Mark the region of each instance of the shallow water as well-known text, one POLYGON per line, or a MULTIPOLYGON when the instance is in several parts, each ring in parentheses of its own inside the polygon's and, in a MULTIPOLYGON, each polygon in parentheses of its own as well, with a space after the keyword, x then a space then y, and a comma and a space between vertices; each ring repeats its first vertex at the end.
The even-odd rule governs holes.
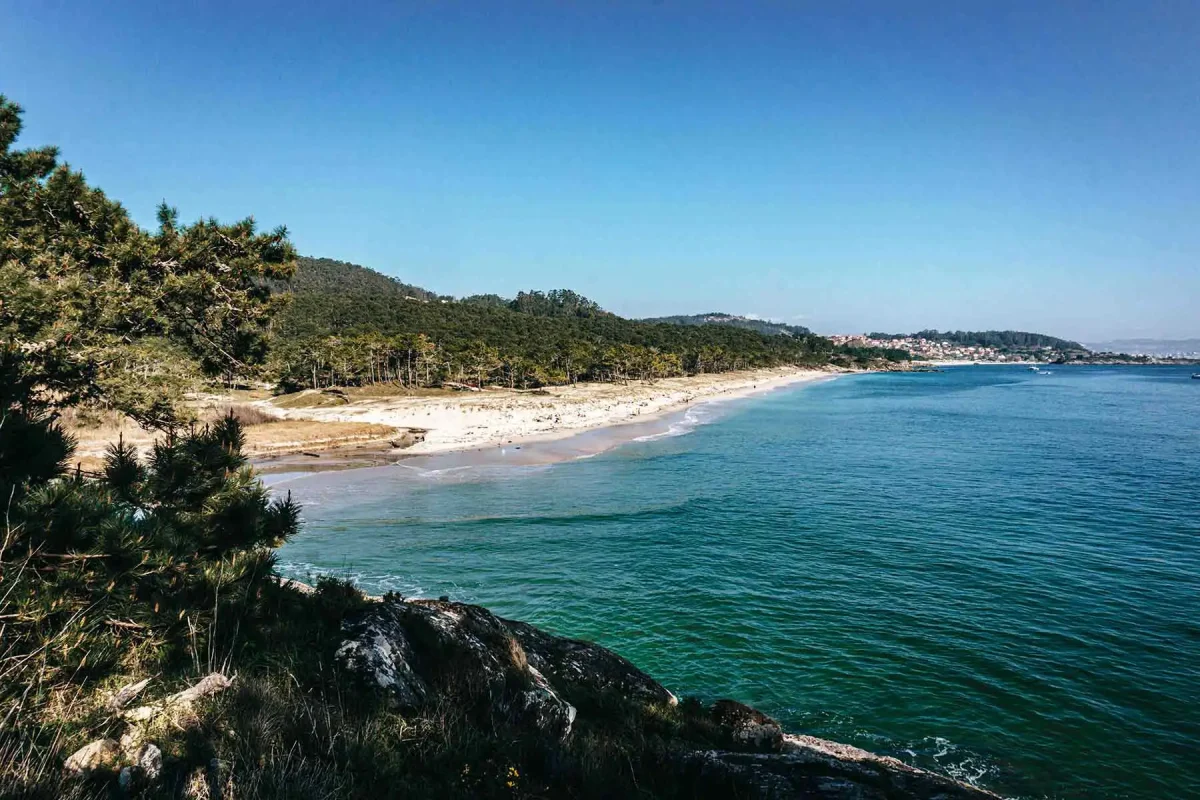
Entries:
POLYGON ((791 728, 885 752, 1019 797, 1195 797, 1200 772, 1200 382, 1176 368, 1055 368, 1046 376, 1011 367, 966 367, 933 374, 875 374, 789 389, 739 402, 695 407, 606 452, 561 442, 553 459, 533 448, 514 464, 503 455, 416 460, 388 468, 273 478, 305 504, 306 529, 280 553, 284 571, 298 578, 325 571, 356 577, 367 590, 453 596, 564 634, 596 640, 621 652, 678 693, 735 697, 776 716, 791 728))

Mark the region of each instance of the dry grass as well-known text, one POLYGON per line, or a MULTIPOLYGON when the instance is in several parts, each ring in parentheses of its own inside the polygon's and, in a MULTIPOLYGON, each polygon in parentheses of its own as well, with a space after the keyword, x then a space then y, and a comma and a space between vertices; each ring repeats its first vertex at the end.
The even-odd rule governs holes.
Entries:
POLYGON ((281 408, 319 408, 339 406, 362 400, 425 397, 441 397, 456 396, 461 393, 453 390, 440 388, 407 388, 392 384, 381 384, 372 386, 352 387, 336 387, 328 389, 315 390, 309 389, 276 397, 271 403, 281 408))
MULTIPOLYGON (((321 422, 309 420, 285 420, 258 406, 234 403, 211 403, 193 408, 202 422, 213 421, 232 412, 242 425, 246 438, 245 452, 250 456, 277 455, 295 452, 324 450, 403 438, 396 428, 379 424, 348 422, 321 422)), ((146 453, 159 433, 143 429, 132 421, 114 412, 85 409, 69 409, 62 416, 63 427, 77 439, 77 447, 73 461, 86 471, 96 471, 102 467, 105 453, 109 445, 121 439, 146 453)))
POLYGON ((250 456, 336 448, 346 445, 388 440, 397 435, 397 428, 369 423, 315 421, 311 420, 280 420, 268 425, 251 427, 245 431, 246 439, 245 452, 250 456))
POLYGON ((210 422, 231 415, 245 428, 277 422, 280 418, 259 406, 244 404, 224 404, 210 407, 202 416, 203 421, 210 422))
POLYGON ((301 392, 281 396, 273 401, 273 405, 286 409, 309 408, 318 408, 338 406, 347 404, 349 400, 341 390, 334 391, 314 390, 306 390, 301 392))

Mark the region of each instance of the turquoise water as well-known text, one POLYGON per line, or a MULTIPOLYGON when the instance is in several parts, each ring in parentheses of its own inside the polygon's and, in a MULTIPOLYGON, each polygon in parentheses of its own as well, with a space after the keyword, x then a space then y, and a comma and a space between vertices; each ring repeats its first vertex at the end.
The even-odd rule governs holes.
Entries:
POLYGON ((367 589, 450 596, 615 648, 678 692, 748 701, 795 729, 862 746, 977 782, 1013 797, 1196 797, 1200 780, 1200 382, 1175 368, 1057 368, 1043 376, 1014 367, 966 367, 939 374, 878 374, 847 377, 723 405, 701 406, 671 421, 669 435, 650 435, 591 458, 537 466, 438 466, 438 460, 289 480, 286 484, 305 505, 306 529, 280 556, 296 577, 323 571, 354 575, 367 589))

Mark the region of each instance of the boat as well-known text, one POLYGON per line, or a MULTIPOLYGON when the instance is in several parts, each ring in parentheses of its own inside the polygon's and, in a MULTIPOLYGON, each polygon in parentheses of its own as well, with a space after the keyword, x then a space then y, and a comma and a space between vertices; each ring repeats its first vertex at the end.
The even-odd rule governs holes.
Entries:
POLYGON ((1192 373, 1191 378, 1196 380, 1200 380, 1200 373, 1192 373))
POLYGON ((1039 367, 1035 365, 1033 365, 1028 367, 1027 368, 1028 371, 1036 372, 1040 371, 1039 367))

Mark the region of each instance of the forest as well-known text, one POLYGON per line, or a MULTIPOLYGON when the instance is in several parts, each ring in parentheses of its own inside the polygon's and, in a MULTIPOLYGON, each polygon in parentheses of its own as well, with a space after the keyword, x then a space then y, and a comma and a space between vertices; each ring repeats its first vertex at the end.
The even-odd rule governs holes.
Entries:
POLYGON ((812 333, 808 328, 754 317, 749 317, 719 312, 711 312, 706 314, 678 315, 643 319, 642 322, 659 323, 668 323, 682 325, 726 325, 744 328, 768 335, 777 334, 796 336, 803 336, 812 333))
POLYGON ((734 325, 715 324, 695 325, 629 320, 605 311, 595 302, 569 290, 521 292, 512 300, 493 295, 476 295, 459 300, 405 284, 367 268, 333 260, 300 257, 292 280, 274 284, 275 292, 288 296, 288 303, 274 323, 269 373, 284 391, 342 385, 394 383, 409 387, 437 386, 447 381, 524 388, 572 383, 583 380, 622 381, 785 365, 865 365, 875 360, 903 361, 909 357, 905 351, 837 348, 828 340, 799 328, 789 335, 772 335, 734 325))

